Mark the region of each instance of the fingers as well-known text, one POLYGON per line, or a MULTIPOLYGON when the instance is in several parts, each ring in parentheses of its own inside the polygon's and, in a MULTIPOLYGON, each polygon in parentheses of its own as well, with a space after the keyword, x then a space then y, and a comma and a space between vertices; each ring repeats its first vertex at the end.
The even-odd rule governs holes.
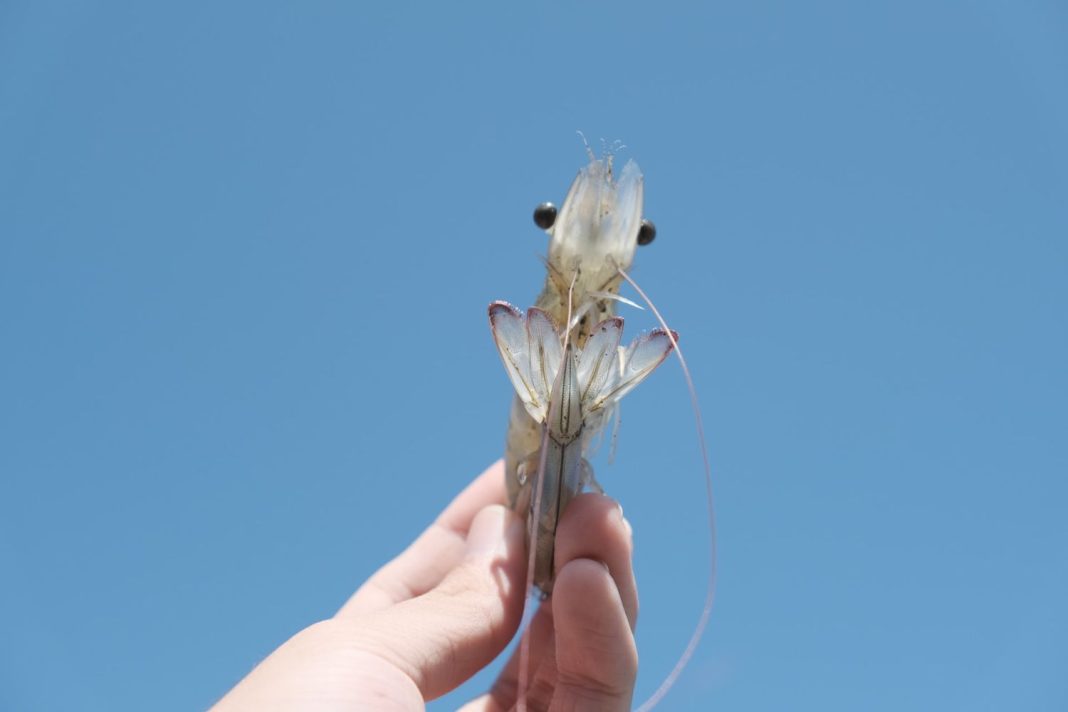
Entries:
POLYGON ((529 655, 526 674, 522 675, 521 665, 523 661, 519 646, 512 654, 489 693, 496 706, 502 709, 508 709, 515 705, 520 689, 520 680, 524 677, 522 692, 526 699, 527 710, 547 710, 551 701, 556 677, 554 624, 551 599, 542 602, 523 634, 529 638, 529 655))
POLYGON ((407 549, 377 572, 360 588, 338 612, 338 616, 361 615, 381 610, 396 603, 419 596, 436 586, 463 557, 465 542, 472 520, 479 511, 490 504, 504 504, 506 497, 502 462, 498 461, 492 465, 461 492, 428 528, 407 549))
MULTIPOLYGON (((552 697, 552 685, 555 680, 555 660, 553 623, 551 602, 547 600, 542 603, 522 635, 529 638, 530 655, 525 694, 527 710, 547 710, 552 697), (546 673, 539 675, 539 671, 546 673)), ((461 712, 502 712, 515 709, 518 689, 519 667, 521 656, 518 646, 489 692, 469 702, 461 708, 461 712)))
POLYGON ((635 626, 638 613, 638 595, 632 562, 633 549, 631 528, 624 518, 619 503, 604 495, 588 493, 575 498, 568 507, 558 529, 555 554, 555 570, 559 572, 570 560, 589 559, 605 563, 618 589, 631 629, 635 626))
MULTIPOLYGON (((555 556, 557 576, 552 598, 544 603, 530 624, 531 650, 526 691, 522 691, 531 710, 557 709, 565 701, 581 709, 625 709, 629 703, 636 675, 636 652, 632 632, 638 613, 638 595, 632 565, 631 530, 615 501, 600 494, 582 494, 568 505, 557 533, 555 556)), ((491 692, 470 704, 469 710, 506 710, 515 704, 518 692, 519 658, 518 649, 507 663, 491 692)))
POLYGON ((523 520, 501 505, 489 505, 468 521, 466 543, 453 569, 429 592, 377 612, 336 617, 305 628, 269 656, 219 703, 218 710, 305 709, 309 700, 334 709, 338 701, 348 701, 352 709, 421 709, 425 699, 436 697, 462 682, 493 659, 504 648, 518 626, 522 611, 526 559, 523 520))
POLYGON ((551 709, 622 711, 629 710, 637 671, 637 652, 630 624, 615 581, 603 563, 588 559, 576 559, 566 564, 557 574, 552 604, 556 636, 557 681, 551 709))
POLYGON ((487 664, 505 647, 517 628, 521 617, 525 586, 525 554, 523 521, 514 513, 499 504, 481 510, 472 522, 462 558, 437 586, 424 594, 368 615, 350 618, 357 647, 386 660, 413 680, 426 700, 432 699, 454 688, 487 664))
POLYGON ((551 709, 629 710, 637 672, 637 653, 633 632, 638 612, 638 596, 632 565, 631 532, 616 501, 602 495, 586 494, 577 498, 570 504, 558 530, 555 559, 557 573, 552 602, 555 635, 556 682, 551 709))

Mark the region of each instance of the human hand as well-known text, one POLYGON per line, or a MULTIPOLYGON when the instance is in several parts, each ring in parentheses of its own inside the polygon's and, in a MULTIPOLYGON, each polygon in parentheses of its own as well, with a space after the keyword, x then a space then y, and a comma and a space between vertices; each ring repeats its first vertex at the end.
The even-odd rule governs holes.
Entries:
MULTIPOLYGON (((522 519, 505 507, 503 466, 498 461, 466 488, 415 542, 363 584, 334 617, 303 629, 270 655, 218 703, 214 710, 422 710, 425 703, 455 688, 495 658, 514 636, 522 615, 527 563, 522 519)), ((555 553, 556 578, 552 597, 541 605, 532 622, 527 700, 528 709, 629 710, 638 663, 633 631, 638 609, 637 591, 632 569, 630 529, 616 503, 603 495, 583 494, 572 501, 560 522, 555 553)), ((490 691, 464 707, 465 712, 496 712, 514 708, 518 691, 519 657, 517 650, 490 691)))

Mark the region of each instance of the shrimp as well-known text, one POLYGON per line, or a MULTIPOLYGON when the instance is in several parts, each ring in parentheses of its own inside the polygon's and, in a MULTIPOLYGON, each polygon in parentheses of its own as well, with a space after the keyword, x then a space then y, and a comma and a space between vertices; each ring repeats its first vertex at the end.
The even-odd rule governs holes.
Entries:
MULTIPOLYGON (((493 302, 488 309, 493 337, 516 393, 512 403, 505 452, 505 474, 510 507, 527 516, 530 553, 527 581, 545 596, 551 595, 556 527, 567 503, 587 486, 602 491, 585 456, 622 397, 644 379, 672 352, 677 356, 689 390, 704 471, 709 521, 709 580, 702 612, 683 653, 653 694, 640 706, 639 712, 650 710, 662 700, 693 656, 712 612, 716 575, 716 542, 710 461, 697 397, 690 371, 678 347, 678 336, 628 272, 637 246, 648 244, 655 236, 655 226, 642 217, 643 179, 637 164, 628 160, 618 181, 613 178, 611 153, 599 160, 587 149, 591 161, 577 175, 559 212, 548 202, 537 207, 534 222, 550 234, 546 283, 536 303, 525 315, 506 302, 493 302), (636 305, 617 293, 625 280, 647 304, 661 327, 635 339, 627 348, 619 347, 624 319, 613 315, 616 301, 636 305)), ((524 633, 520 646, 518 709, 525 710, 525 687, 530 637, 524 633)))
POLYGON ((630 267, 638 243, 648 244, 656 232, 651 222, 642 219, 643 178, 636 162, 627 162, 617 183, 612 174, 612 155, 599 160, 591 155, 590 163, 579 172, 557 216, 550 203, 539 206, 534 219, 550 233, 546 283, 525 321, 517 310, 502 301, 491 304, 489 312, 494 339, 517 392, 512 405, 505 451, 505 473, 510 507, 529 516, 528 535, 536 548, 533 583, 546 596, 552 591, 556 525, 568 502, 588 485, 603 492, 583 456, 622 396, 664 360, 674 343, 665 330, 654 331, 617 355, 623 321, 613 315, 623 271, 630 267), (546 472, 537 513, 533 511, 535 473, 546 472), (548 424, 551 403, 560 411, 548 424))

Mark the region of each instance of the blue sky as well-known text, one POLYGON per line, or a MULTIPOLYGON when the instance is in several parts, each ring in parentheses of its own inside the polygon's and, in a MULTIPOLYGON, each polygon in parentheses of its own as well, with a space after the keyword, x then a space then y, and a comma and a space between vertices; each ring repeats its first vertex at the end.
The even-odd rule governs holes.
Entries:
MULTIPOLYGON (((501 449, 511 390, 487 332, 485 305, 497 298, 528 305, 541 287, 544 239, 529 217, 538 201, 560 201, 585 157, 577 134, 623 142, 646 175, 646 215, 658 224, 658 241, 639 252, 633 272, 679 332, 701 396, 712 454, 720 542, 718 599, 705 640, 663 709, 1064 710, 1068 705, 1068 520, 1067 516, 1068 12, 1060 2, 422 4, 41 2, 0 3, 0 681, 0 709, 193 709, 207 706, 293 631, 332 613, 370 572, 397 552, 501 449)), ((639 698, 653 691, 685 644, 704 596, 708 549, 700 461, 682 375, 671 363, 626 399, 616 463, 594 465, 634 525, 641 602, 639 698)), ((487 674, 431 708, 450 709, 487 686, 487 674)), ((627 311, 628 333, 653 326, 645 314, 627 311)))

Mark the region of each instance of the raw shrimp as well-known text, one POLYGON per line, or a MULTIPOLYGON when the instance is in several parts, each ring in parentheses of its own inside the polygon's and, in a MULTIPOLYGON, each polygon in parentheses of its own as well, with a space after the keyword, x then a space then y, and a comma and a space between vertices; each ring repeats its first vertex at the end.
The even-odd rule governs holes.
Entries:
MULTIPOLYGON (((627 162, 618 181, 613 178, 611 154, 599 160, 591 155, 589 164, 579 172, 557 216, 551 205, 539 206, 534 219, 550 233, 546 283, 535 304, 552 322, 565 327, 564 337, 578 349, 582 349, 593 332, 613 316, 622 277, 619 271, 630 268, 638 241, 649 242, 655 231, 651 223, 642 219, 643 180, 636 162, 627 162)), ((510 506, 525 516, 532 506, 534 475, 538 470, 543 437, 542 424, 548 413, 538 416, 525 401, 521 384, 515 383, 518 394, 513 400, 505 449, 505 473, 510 506)), ((538 549, 533 582, 545 595, 551 592, 553 578, 552 561, 557 513, 588 483, 596 486, 594 479, 576 472, 562 482, 546 482, 545 500, 541 504, 544 515, 532 518, 530 535, 538 549), (534 521, 543 524, 535 534, 534 521)), ((581 447, 586 449, 611 410, 609 406, 589 414, 581 447)), ((509 360, 508 349, 520 350, 522 343, 503 344, 496 327, 493 331, 506 366, 509 360)), ((574 463, 588 473, 588 465, 580 458, 574 463)), ((560 361, 548 366, 555 376, 560 361)), ((545 385, 554 386, 551 377, 545 385)))
MULTIPOLYGON (((528 580, 547 597, 552 591, 556 526, 567 504, 587 486, 603 492, 584 456, 623 396, 660 365, 672 350, 677 354, 690 392, 704 467, 710 527, 710 574, 704 607, 688 644, 671 672, 639 710, 650 710, 666 694, 695 651, 712 609, 715 585, 715 533, 709 459, 692 378, 677 345, 678 335, 669 328, 657 309, 628 273, 637 246, 650 243, 656 234, 652 223, 642 218, 643 180, 637 164, 628 160, 618 181, 613 178, 611 153, 598 160, 590 151, 590 163, 578 173, 558 214, 551 204, 542 204, 535 212, 535 222, 550 233, 546 283, 535 305, 525 315, 506 302, 493 302, 488 311, 494 339, 516 393, 511 409, 505 456, 505 475, 511 508, 527 517, 531 552, 528 580), (627 348, 619 347, 624 319, 613 315, 616 301, 634 304, 617 293, 622 282, 627 281, 648 305, 662 327, 635 339, 627 348)), ((519 709, 525 709, 525 680, 530 638, 524 634, 520 648, 519 709)))

